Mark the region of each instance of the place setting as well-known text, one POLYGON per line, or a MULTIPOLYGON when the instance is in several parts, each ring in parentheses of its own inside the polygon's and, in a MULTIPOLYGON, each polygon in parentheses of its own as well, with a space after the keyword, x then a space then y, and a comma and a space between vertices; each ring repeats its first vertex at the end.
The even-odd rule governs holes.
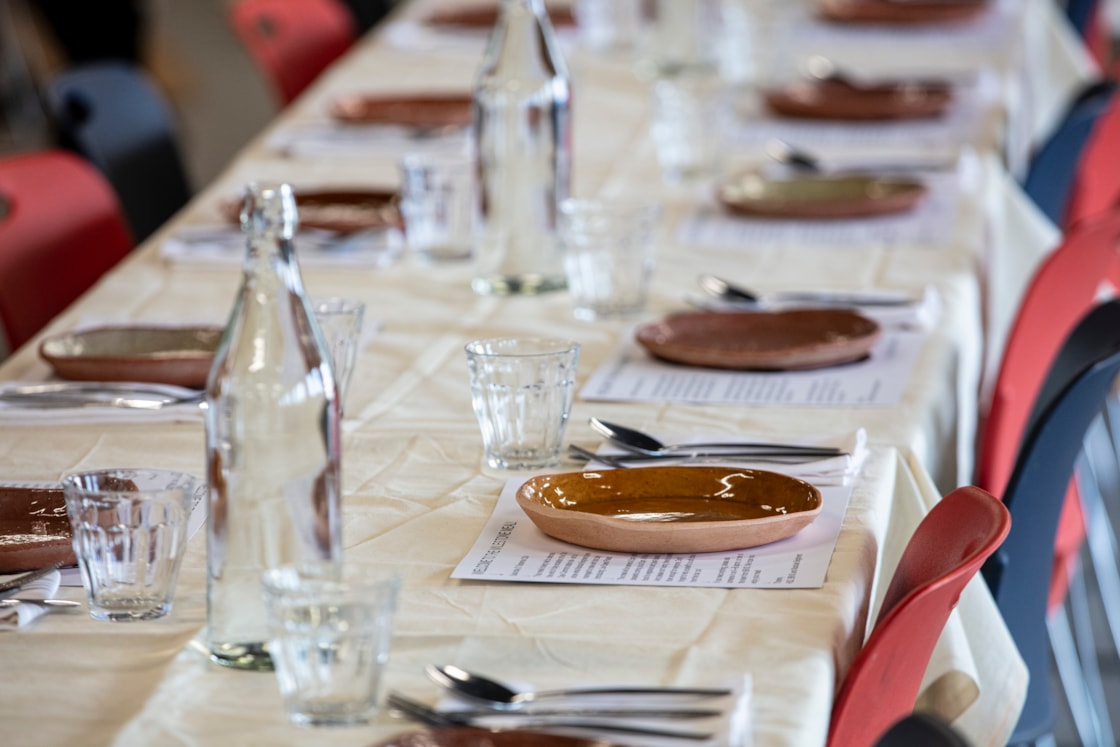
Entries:
MULTIPOLYGON (((342 265, 384 267, 395 263, 403 251, 402 222, 396 188, 364 187, 340 185, 304 185, 294 189, 299 215, 299 229, 292 241, 301 265, 311 266, 342 265)), ((225 266, 243 262, 247 238, 240 225, 241 198, 231 196, 217 205, 212 220, 184 224, 160 244, 160 255, 169 262, 225 266)))
POLYGON ((471 91, 446 89, 422 91, 353 91, 336 95, 327 102, 321 115, 316 119, 298 121, 276 131, 269 138, 269 146, 282 153, 295 157, 352 157, 358 155, 396 154, 403 150, 466 149, 473 116, 471 91))
MULTIPOLYGON (((392 20, 386 24, 383 34, 388 43, 400 49, 421 52, 455 53, 481 58, 487 38, 497 19, 499 3, 485 0, 471 0, 471 2, 451 4, 438 2, 428 5, 425 11, 414 17, 392 20)), ((569 2, 545 2, 545 8, 556 34, 557 40, 567 52, 578 43, 579 31, 577 16, 569 2)))

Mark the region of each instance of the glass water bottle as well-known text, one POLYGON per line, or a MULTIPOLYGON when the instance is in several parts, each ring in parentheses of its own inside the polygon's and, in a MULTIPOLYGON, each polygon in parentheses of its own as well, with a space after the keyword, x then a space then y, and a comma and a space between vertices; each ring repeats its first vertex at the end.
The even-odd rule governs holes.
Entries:
POLYGON ((298 220, 292 189, 285 184, 252 184, 248 189, 240 221, 248 240, 242 280, 230 318, 209 375, 206 396, 206 440, 209 487, 208 549, 208 609, 207 644, 214 662, 240 669, 270 669, 260 577, 265 569, 288 563, 341 560, 340 523, 340 405, 325 345, 307 303, 292 243, 298 220))
POLYGON ((477 78, 474 99, 474 134, 479 173, 479 209, 475 237, 478 268, 472 284, 475 291, 484 294, 535 294, 565 288, 563 265, 555 230, 557 204, 569 195, 571 142, 570 121, 570 88, 566 68, 559 52, 552 27, 541 0, 502 0, 499 16, 489 39, 485 57, 477 78))

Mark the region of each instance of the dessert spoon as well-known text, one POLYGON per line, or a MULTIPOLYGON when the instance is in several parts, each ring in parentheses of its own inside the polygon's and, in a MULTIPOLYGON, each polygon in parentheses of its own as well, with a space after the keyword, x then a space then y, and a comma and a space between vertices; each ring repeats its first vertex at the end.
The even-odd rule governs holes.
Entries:
POLYGON ((577 688, 558 690, 530 691, 518 691, 505 684, 484 676, 466 671, 453 665, 429 665, 424 669, 430 679, 465 699, 488 706, 496 710, 512 710, 543 699, 603 695, 615 695, 709 697, 720 697, 730 695, 731 690, 714 688, 638 687, 577 688))
POLYGON ((825 446, 809 446, 760 442, 719 442, 684 444, 666 444, 650 435, 638 430, 592 417, 589 422, 592 428, 614 443, 634 453, 655 457, 685 456, 696 455, 700 450, 719 449, 726 449, 730 451, 741 451, 749 449, 756 449, 767 454, 778 452, 792 456, 806 456, 821 457, 838 456, 846 454, 840 448, 825 446))

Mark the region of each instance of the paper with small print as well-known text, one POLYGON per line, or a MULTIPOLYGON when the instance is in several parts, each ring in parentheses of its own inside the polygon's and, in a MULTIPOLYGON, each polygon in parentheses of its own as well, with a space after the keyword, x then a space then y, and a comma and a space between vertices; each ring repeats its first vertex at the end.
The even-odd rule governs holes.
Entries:
POLYGON ((586 548, 553 539, 539 530, 516 503, 515 495, 523 480, 508 480, 491 516, 476 543, 452 573, 452 578, 497 581, 611 585, 736 588, 818 588, 823 584, 852 490, 850 486, 819 487, 823 501, 822 511, 811 524, 792 537, 755 548, 712 553, 654 554, 609 552, 586 548))
POLYGON ((871 407, 894 406, 902 401, 925 336, 921 330, 887 328, 867 359, 848 364, 803 371, 745 371, 695 367, 666 362, 652 357, 629 334, 614 355, 594 371, 580 392, 581 399, 595 401, 647 401, 704 404, 871 407))

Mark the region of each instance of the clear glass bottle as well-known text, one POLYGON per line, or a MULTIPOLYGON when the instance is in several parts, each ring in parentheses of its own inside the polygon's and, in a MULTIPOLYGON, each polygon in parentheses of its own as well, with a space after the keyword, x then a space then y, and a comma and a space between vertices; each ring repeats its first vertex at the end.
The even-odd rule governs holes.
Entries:
POLYGON ((474 134, 479 173, 479 209, 475 237, 478 265, 472 288, 481 294, 536 294, 565 288, 565 276, 555 228, 557 205, 569 195, 571 148, 569 79, 542 0, 503 0, 477 79, 474 98, 474 134))
POLYGON ((207 620, 206 642, 214 662, 240 669, 271 669, 266 643, 266 622, 260 578, 265 569, 288 563, 341 560, 340 523, 340 406, 326 348, 306 299, 292 241, 299 220, 291 187, 282 184, 250 184, 240 219, 248 240, 242 282, 207 382, 206 441, 209 488, 207 620))

